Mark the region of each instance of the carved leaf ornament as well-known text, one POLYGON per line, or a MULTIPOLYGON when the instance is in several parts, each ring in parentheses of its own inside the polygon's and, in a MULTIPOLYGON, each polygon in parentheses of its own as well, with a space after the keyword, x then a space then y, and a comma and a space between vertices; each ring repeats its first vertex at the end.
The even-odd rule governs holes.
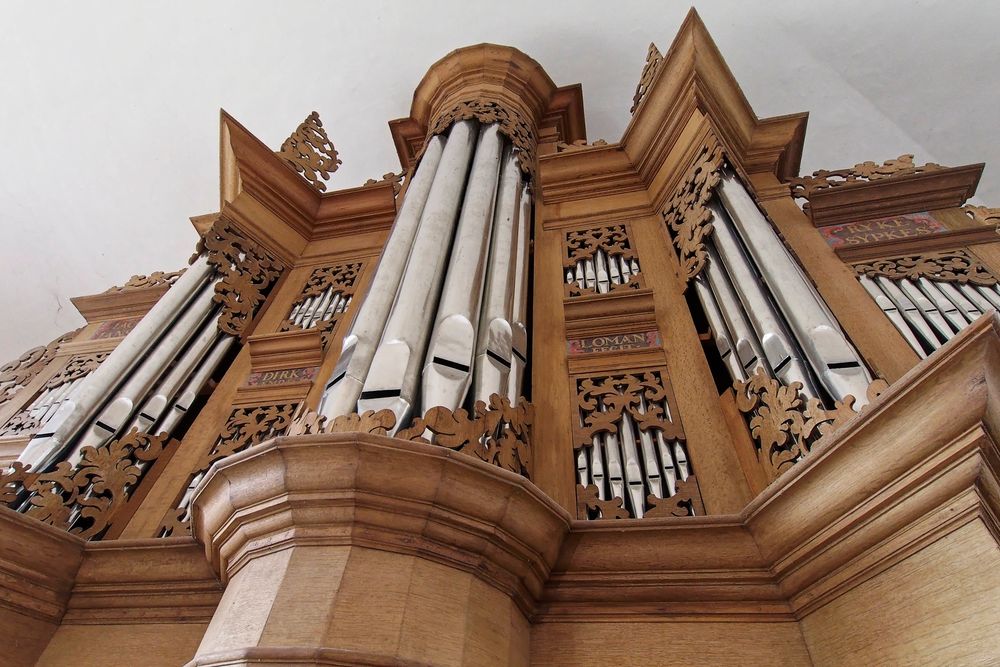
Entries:
POLYGON ((303 176, 319 191, 326 191, 326 185, 320 179, 329 180, 331 174, 337 170, 342 163, 334 146, 328 137, 317 112, 313 111, 284 142, 277 153, 290 167, 303 176))
POLYGON ((658 68, 662 60, 662 55, 654 43, 650 43, 647 52, 645 63, 633 97, 633 104, 630 110, 630 114, 634 114, 647 93, 658 68))
MULTIPOLYGON (((859 163, 850 168, 835 170, 819 170, 808 176, 792 178, 788 182, 793 198, 808 199, 815 193, 832 188, 859 183, 876 181, 920 173, 937 171, 946 168, 933 162, 920 166, 914 164, 912 154, 904 154, 895 159, 888 160, 880 165, 872 161, 859 163)), ((808 212, 808 202, 803 208, 808 212)))
POLYGON ((875 260, 869 263, 854 265, 857 274, 873 278, 881 277, 894 280, 927 278, 934 281, 985 286, 997 285, 997 279, 986 267, 962 250, 932 253, 875 260))
POLYGON ((711 210, 706 206, 720 181, 724 157, 721 147, 713 144, 703 147, 694 163, 663 210, 663 216, 673 238, 681 267, 681 275, 686 281, 698 275, 704 267, 708 257, 705 247, 705 241, 713 232, 711 210))

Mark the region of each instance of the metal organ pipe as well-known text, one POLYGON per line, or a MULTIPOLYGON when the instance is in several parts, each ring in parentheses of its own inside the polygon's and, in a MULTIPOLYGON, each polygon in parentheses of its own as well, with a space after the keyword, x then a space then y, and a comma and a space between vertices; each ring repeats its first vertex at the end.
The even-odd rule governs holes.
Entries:
POLYGON ((129 374, 124 384, 116 393, 116 397, 108 403, 76 441, 71 455, 67 459, 74 464, 84 446, 99 446, 112 438, 135 412, 138 403, 146 394, 152 385, 176 357, 184 345, 195 333, 201 325, 216 309, 213 301, 214 289, 210 284, 204 288, 176 322, 149 353, 138 368, 129 374))
POLYGON ((41 433, 35 435, 18 458, 20 462, 31 465, 36 469, 43 469, 61 458, 65 450, 99 410, 104 399, 115 387, 140 361, 145 353, 154 346, 163 333, 184 310, 188 303, 203 287, 214 271, 203 254, 178 279, 119 344, 114 351, 60 406, 41 433))
POLYGON ((803 385, 802 392, 809 397, 818 397, 819 393, 802 362, 797 346, 785 327, 781 318, 772 304, 749 258, 743 250, 727 213, 714 201, 709 204, 715 218, 713 238, 720 257, 760 342, 767 364, 785 386, 797 381, 803 385))
POLYGON ((506 394, 512 365, 512 313, 514 294, 515 246, 521 191, 520 169, 509 146, 504 152, 494 218, 488 270, 476 350, 473 397, 486 402, 492 393, 506 394))
MULTIPOLYGON (((501 158, 502 138, 495 123, 481 128, 478 143, 457 229, 448 264, 448 268, 422 375, 422 397, 425 406, 443 406, 451 410, 456 409, 464 399, 470 384, 476 344, 476 331, 478 323, 497 192, 497 185, 501 158)), ((511 197, 516 191, 516 184, 511 184, 511 197)))
POLYGON ((520 194, 519 213, 517 219, 514 270, 511 358, 512 365, 509 377, 507 396, 512 403, 516 402, 520 396, 527 359, 527 320, 530 236, 531 230, 531 198, 528 190, 522 186, 520 194))
POLYGON ((393 308, 371 363, 357 406, 360 411, 390 409, 397 415, 397 427, 408 418, 412 410, 427 342, 449 250, 476 139, 477 122, 469 120, 456 123, 452 127, 413 242, 393 308))
POLYGON ((446 140, 444 136, 438 135, 428 140, 427 147, 407 190, 400 210, 384 249, 367 297, 363 300, 353 324, 343 343, 342 351, 331 379, 327 385, 319 412, 329 418, 354 411, 399 287, 409 252, 440 164, 446 140))
POLYGON ((718 195, 729 214, 735 229, 745 244, 750 255, 760 269, 761 276, 771 292, 810 364, 824 387, 834 399, 840 400, 850 393, 856 398, 858 408, 866 404, 866 392, 872 380, 860 357, 850 344, 771 226, 734 174, 729 169, 723 169, 718 195))

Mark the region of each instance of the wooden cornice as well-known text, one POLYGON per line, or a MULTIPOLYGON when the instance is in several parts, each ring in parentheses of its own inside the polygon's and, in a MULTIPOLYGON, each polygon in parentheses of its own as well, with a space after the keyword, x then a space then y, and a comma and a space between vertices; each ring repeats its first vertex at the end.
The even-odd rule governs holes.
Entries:
POLYGON ((72 297, 70 300, 87 322, 91 323, 113 319, 132 317, 141 317, 153 306, 168 289, 167 284, 152 287, 127 289, 116 292, 108 292, 91 295, 72 297))
POLYGON ((579 84, 558 88, 538 62, 513 47, 494 44, 479 44, 454 50, 432 65, 422 79, 415 90, 408 117, 389 121, 389 127, 403 170, 410 169, 423 144, 429 126, 442 111, 458 103, 481 98, 495 100, 516 109, 533 122, 538 132, 539 141, 575 141, 586 137, 582 90, 579 84))
POLYGON ((815 226, 822 226, 857 222, 875 218, 961 206, 966 200, 974 195, 985 164, 975 164, 902 175, 877 180, 848 183, 813 192, 809 197, 808 215, 815 226))
POLYGON ((220 153, 221 211, 224 216, 234 221, 250 236, 289 263, 300 255, 308 242, 317 239, 351 235, 364 231, 389 228, 395 215, 396 207, 392 184, 385 183, 321 193, 291 169, 270 149, 227 113, 221 111, 221 146, 220 153))
POLYGON ((250 353, 251 372, 256 372, 270 370, 318 366, 322 360, 322 350, 321 337, 318 329, 311 328, 265 334, 258 334, 250 336, 247 341, 250 353))
POLYGON ((797 175, 808 115, 804 113, 761 119, 755 114, 696 11, 692 8, 659 66, 647 91, 620 141, 646 183, 650 181, 695 110, 705 115, 735 166, 744 173, 771 172, 781 180, 797 175))
POLYGON ((626 152, 620 144, 601 146, 544 155, 539 157, 540 194, 543 201, 548 204, 640 191, 645 189, 645 185, 640 178, 626 152))

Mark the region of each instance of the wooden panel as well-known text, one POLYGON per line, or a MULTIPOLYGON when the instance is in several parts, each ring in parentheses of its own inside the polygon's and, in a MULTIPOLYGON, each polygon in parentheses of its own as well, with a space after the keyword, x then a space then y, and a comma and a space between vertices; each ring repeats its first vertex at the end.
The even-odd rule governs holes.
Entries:
POLYGON ((975 521, 932 544, 808 616, 800 624, 815 665, 873 664, 993 664, 1000 654, 1000 634, 996 631, 1000 612, 1000 551, 994 538, 981 521, 975 521))
POLYGON ((793 622, 779 623, 647 622, 643 623, 546 623, 532 627, 531 664, 542 666, 606 667, 610 665, 642 665, 646 667, 687 667, 691 665, 732 666, 736 667, 774 665, 788 666, 812 665, 797 624, 793 622))
POLYGON ((146 667, 174 667, 188 662, 193 656, 206 627, 205 623, 187 624, 158 624, 90 626, 66 625, 59 628, 36 664, 40 667, 65 667, 70 664, 76 667, 107 667, 111 665, 142 665, 146 667))

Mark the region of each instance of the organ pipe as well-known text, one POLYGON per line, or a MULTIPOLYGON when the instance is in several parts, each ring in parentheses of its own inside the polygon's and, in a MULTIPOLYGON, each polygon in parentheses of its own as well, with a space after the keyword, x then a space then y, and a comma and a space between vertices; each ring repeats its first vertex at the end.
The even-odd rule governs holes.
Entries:
POLYGON ((864 365, 863 361, 846 339, 840 328, 756 204, 730 170, 723 169, 718 195, 728 212, 735 231, 739 234, 751 257, 759 268, 761 277, 769 289, 812 369, 828 393, 839 401, 849 394, 855 397, 859 408, 867 403, 866 393, 872 379, 864 365))
POLYGON ((421 219, 443 154, 446 137, 439 135, 429 140, 421 162, 407 188, 403 203, 385 247, 367 297, 363 301, 349 333, 344 340, 341 354, 331 379, 326 386, 320 413, 329 418, 353 411, 361 394, 363 386, 401 281, 408 254, 421 219))
POLYGON ((71 399, 64 400, 41 433, 35 435, 18 458, 20 462, 31 465, 36 469, 44 469, 62 458, 77 436, 90 425, 90 421, 101 408, 103 399, 112 392, 117 384, 133 369, 206 283, 213 272, 205 256, 201 256, 177 280, 115 349, 113 353, 74 391, 71 399))

